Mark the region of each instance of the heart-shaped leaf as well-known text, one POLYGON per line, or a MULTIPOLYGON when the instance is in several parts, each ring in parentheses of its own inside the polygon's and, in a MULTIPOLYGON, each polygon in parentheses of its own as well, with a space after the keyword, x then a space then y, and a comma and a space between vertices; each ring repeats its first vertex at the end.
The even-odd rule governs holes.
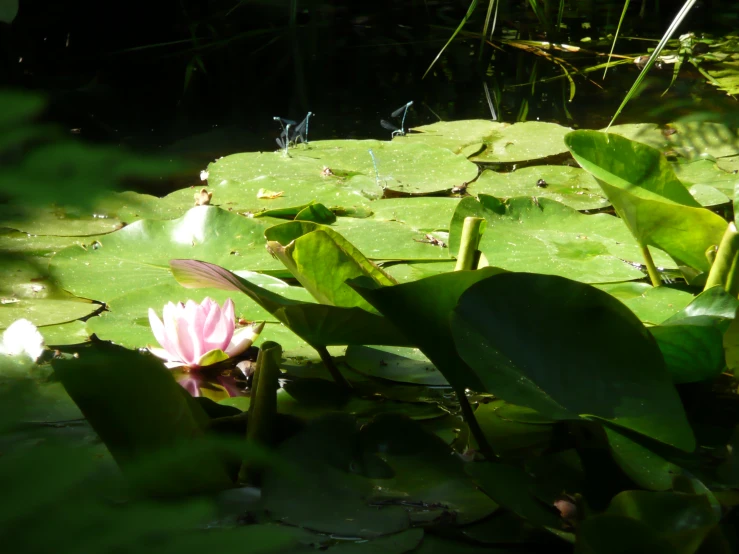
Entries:
POLYGON ((521 273, 508 273, 489 277, 470 287, 460 298, 451 322, 454 339, 458 352, 489 392, 511 403, 529 407, 552 419, 570 419, 585 415, 602 418, 686 450, 694 449, 695 441, 684 411, 656 344, 643 324, 620 302, 596 288, 560 277, 521 273))

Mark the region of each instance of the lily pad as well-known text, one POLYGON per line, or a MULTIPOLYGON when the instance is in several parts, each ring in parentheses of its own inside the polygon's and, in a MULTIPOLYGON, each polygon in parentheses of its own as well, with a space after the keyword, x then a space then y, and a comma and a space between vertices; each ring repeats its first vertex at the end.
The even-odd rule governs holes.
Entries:
POLYGON ((396 141, 390 142, 371 140, 355 141, 351 140, 314 141, 307 146, 302 146, 294 150, 294 156, 306 156, 317 160, 337 175, 359 173, 379 182, 382 187, 397 193, 419 195, 443 192, 472 180, 478 175, 478 168, 463 156, 455 154, 444 148, 406 141, 396 141))
POLYGON ((270 225, 257 219, 248 219, 214 207, 203 206, 191 209, 181 218, 169 221, 141 220, 113 234, 99 238, 86 248, 74 246, 57 253, 50 265, 51 274, 62 287, 78 296, 108 302, 120 295, 170 282, 169 260, 176 258, 197 258, 214 262, 234 269, 259 271, 283 269, 279 262, 270 257, 264 246, 263 232, 270 225))
POLYGON ((505 126, 484 141, 486 148, 480 153, 470 157, 472 161, 483 163, 509 163, 534 160, 568 152, 563 138, 571 129, 552 123, 531 121, 529 122, 520 122, 505 126))
POLYGON ((350 471, 359 461, 353 462, 357 437, 355 419, 342 413, 313 420, 303 432, 283 442, 277 449, 278 454, 285 460, 293 463, 296 468, 294 478, 287 478, 282 471, 268 466, 264 476, 262 490, 265 506, 277 520, 316 531, 352 537, 375 538, 400 532, 410 527, 410 521, 404 509, 400 506, 376 507, 369 505, 368 498, 372 491, 372 481, 350 471))
POLYGON ((600 284, 595 287, 607 292, 618 299, 631 309, 643 322, 652 325, 658 325, 684 308, 695 298, 691 293, 665 286, 654 287, 647 283, 632 282, 624 283, 600 284))
POLYGON ((415 231, 426 232, 438 230, 448 230, 450 221, 456 207, 460 200, 456 198, 425 197, 411 199, 401 198, 383 199, 373 202, 372 207, 375 219, 387 221, 395 221, 405 224, 415 231))
POLYGON ((465 120, 461 121, 438 122, 433 124, 411 128, 413 132, 394 140, 406 142, 421 143, 448 149, 455 153, 469 156, 476 154, 484 148, 486 142, 493 140, 502 130, 506 128, 508 124, 497 122, 492 122, 488 120, 465 120))
POLYGON ((690 121, 677 121, 671 125, 678 131, 667 138, 673 149, 686 158, 691 159, 699 158, 708 155, 717 158, 732 156, 739 154, 739 137, 736 130, 722 123, 694 120, 690 121))
MULTIPOLYGON (((733 197, 735 187, 739 182, 739 175, 721 168, 715 160, 701 159, 686 162, 670 164, 676 175, 684 185, 692 187, 696 185, 710 186, 718 190, 729 197, 733 197)), ((702 202, 701 205, 709 205, 702 202)), ((691 187, 691 192, 695 196, 691 187)))
MULTIPOLYGON (((523 271, 559 275, 589 283, 600 283, 640 279, 645 275, 626 261, 640 261, 641 253, 621 221, 607 214, 585 215, 559 203, 545 198, 535 201, 526 197, 517 197, 502 205, 499 201, 497 212, 470 198, 463 199, 456 211, 451 225, 450 249, 454 254, 458 247, 464 218, 470 216, 485 217, 488 221, 488 230, 482 237, 479 248, 490 264, 511 271, 523 271)), ((659 262, 671 268, 675 266, 667 256, 655 255, 659 262)), ((481 196, 481 200, 491 207, 497 200, 481 196)))
POLYGON ((27 319, 38 327, 69 322, 88 316, 101 308, 101 305, 78 299, 15 299, 18 300, 7 304, 0 304, 0 329, 4 329, 18 319, 27 319))
POLYGON ((454 516, 455 523, 459 525, 468 524, 486 517, 499 507, 479 490, 465 472, 465 465, 441 439, 424 429, 417 423, 396 415, 377 416, 374 421, 363 427, 360 434, 361 445, 364 452, 377 454, 393 471, 392 476, 374 480, 376 487, 375 502, 386 505, 420 505, 418 510, 410 509, 411 521, 423 521, 442 516, 443 512, 451 512, 454 516))
POLYGON ((478 179, 468 187, 470 194, 487 194, 502 198, 521 196, 528 196, 553 199, 577 210, 592 210, 606 207, 610 204, 603 194, 595 178, 582 169, 565 166, 533 166, 506 173, 500 173, 490 170, 484 171, 478 179))
MULTIPOLYGON (((213 193, 211 204, 226 209, 242 212, 258 213, 262 211, 306 205, 314 201, 322 203, 330 209, 366 209, 371 198, 380 198, 383 190, 378 186, 372 173, 362 174, 356 170, 344 174, 324 171, 325 164, 320 160, 300 155, 285 156, 282 152, 236 153, 219 159, 209 165, 208 191, 213 193), (272 198, 258 195, 260 188, 282 194, 272 198)), ((167 203, 186 208, 193 205, 193 188, 176 191, 164 198, 167 203)), ((371 160, 367 152, 367 158, 371 165, 371 160)))
MULTIPOLYGON (((507 404, 501 400, 495 400, 488 403, 480 405, 474 413, 484 434, 498 455, 509 458, 529 456, 533 453, 544 451, 549 445, 553 436, 552 424, 531 423, 511 419, 500 409, 507 404)), ((523 410, 529 409, 521 407, 514 407, 523 410)))
POLYGON ((449 385, 447 381, 422 352, 418 348, 388 347, 350 346, 346 353, 346 363, 355 370, 371 376, 398 382, 437 386, 449 385))
POLYGON ((635 124, 624 124, 614 125, 600 131, 618 135, 653 147, 663 152, 670 148, 670 144, 662 130, 657 124, 651 123, 639 123, 635 124))

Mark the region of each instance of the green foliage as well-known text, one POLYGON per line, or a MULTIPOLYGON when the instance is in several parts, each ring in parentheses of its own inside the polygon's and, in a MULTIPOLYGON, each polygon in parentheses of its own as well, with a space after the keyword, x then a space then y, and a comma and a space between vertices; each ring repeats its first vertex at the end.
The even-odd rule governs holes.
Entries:
MULTIPOLYGON (((117 231, 82 222, 61 229, 78 235, 29 237, 9 230, 0 236, 2 249, 18 258, 1 279, 3 300, 0 324, 25 316, 41 324, 48 344, 76 344, 95 332, 97 339, 52 360, 54 373, 19 356, 0 355, 0 410, 17 411, 0 438, 2 474, 13 476, 0 538, 20 551, 133 551, 218 548, 219 552, 472 552, 505 549, 515 542, 524 550, 694 552, 722 546, 737 483, 735 382, 729 372, 737 368, 737 299, 722 285, 701 292, 686 279, 670 286, 650 287, 638 262, 644 252, 671 277, 679 262, 705 272, 711 265, 704 251, 722 237, 727 221, 701 206, 733 195, 733 146, 695 138, 724 132, 712 125, 681 126, 678 140, 648 128, 619 128, 634 139, 548 124, 504 124, 478 122, 437 125, 391 141, 316 141, 280 152, 230 155, 210 165, 208 179, 213 205, 192 207, 193 191, 187 188, 162 199, 126 193, 105 195, 83 209, 105 209, 117 231), (154 341, 145 314, 169 302, 211 296, 220 302, 235 294, 237 318, 267 321, 251 382, 233 363, 224 362, 208 371, 169 374, 153 356, 133 351, 154 341), (488 225, 480 242, 481 270, 453 271, 466 217, 479 217, 488 225), (40 278, 60 295, 36 303, 20 293, 40 278), (531 168, 487 167, 479 179, 476 161, 499 163, 526 161, 531 168), (553 165, 568 146, 584 169, 553 165), (175 380, 193 382, 203 398, 193 399, 175 380), (578 212, 606 207, 610 201, 620 217, 578 212), (30 401, 14 387, 19 381, 35 393, 30 401), (672 164, 662 154, 670 148, 684 159, 672 164), (82 322, 96 307, 105 302, 105 310, 82 322), (724 158, 693 160, 695 152, 724 158), (50 546, 48 535, 64 537, 50 546)), ((16 227, 54 232, 48 210, 16 227)), ((40 108, 28 101, 24 112, 32 114, 40 108)))

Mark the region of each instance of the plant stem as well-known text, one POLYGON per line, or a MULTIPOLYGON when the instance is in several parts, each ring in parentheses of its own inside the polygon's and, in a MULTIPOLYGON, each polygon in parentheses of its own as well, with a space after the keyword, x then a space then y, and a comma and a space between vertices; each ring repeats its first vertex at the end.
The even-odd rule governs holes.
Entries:
POLYGON ((470 430, 478 445, 480 451, 488 461, 494 461, 496 457, 493 450, 483 432, 477 420, 466 396, 464 389, 457 389, 456 393, 462 412, 463 417, 469 426, 470 430))
MULTIPOLYGON (((279 365, 282 357, 282 349, 280 345, 271 341, 267 341, 262 344, 257 360, 252 385, 252 395, 248 413, 246 434, 247 442, 252 442, 261 445, 269 445, 274 439, 274 433, 277 411, 277 400, 278 380, 280 373, 279 365)), ((258 482, 260 478, 260 471, 248 462, 243 461, 239 473, 239 482, 258 482)))
POLYGON ((464 221, 459 250, 455 271, 476 269, 479 262, 480 254, 478 249, 480 240, 484 230, 485 219, 477 217, 466 217, 464 221))
POLYGON ((330 354, 325 346, 313 346, 318 353, 324 365, 327 369, 336 383, 346 390, 352 389, 351 385, 340 372, 333 360, 330 354))
POLYGON ((732 269, 739 250, 739 234, 734 222, 730 222, 727 227, 715 256, 715 259, 711 267, 704 289, 705 290, 721 284, 728 292, 731 288, 737 288, 737 284, 732 286, 732 281, 729 280, 732 273, 732 269))
POLYGON ((662 283, 661 278, 648 249, 648 246, 644 245, 640 245, 641 250, 647 269, 651 282, 654 287, 659 287, 662 283))

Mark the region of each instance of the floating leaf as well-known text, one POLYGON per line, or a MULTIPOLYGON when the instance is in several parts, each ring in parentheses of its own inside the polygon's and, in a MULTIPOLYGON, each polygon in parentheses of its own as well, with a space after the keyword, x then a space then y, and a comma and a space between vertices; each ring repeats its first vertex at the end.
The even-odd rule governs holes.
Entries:
POLYGON ((368 346, 351 346, 347 349, 345 362, 352 368, 364 374, 393 381, 436 386, 448 385, 447 381, 422 352, 416 348, 368 346))
POLYGON ((577 210, 593 210, 609 206, 609 201, 604 197, 596 180, 588 173, 582 169, 565 166, 544 166, 525 167, 508 173, 500 173, 489 170, 483 171, 479 178, 469 186, 468 192, 472 194, 488 194, 500 198, 523 196, 549 198, 577 210))
POLYGON ((469 158, 473 161, 483 163, 506 163, 535 160, 567 152, 567 147, 564 142, 564 137, 571 129, 552 123, 531 121, 509 124, 485 139, 485 150, 469 158))
MULTIPOLYGON (((487 208, 497 201, 493 198, 481 195, 482 204, 471 198, 466 198, 459 204, 451 224, 449 249, 454 255, 458 247, 464 218, 469 216, 484 217, 488 222, 488 231, 483 235, 479 248, 489 264, 513 271, 527 271, 559 275, 586 282, 601 283, 644 278, 644 273, 624 262, 640 260, 640 252, 622 222, 607 214, 587 215, 549 199, 534 200, 524 197, 514 198, 494 209, 487 208)), ((674 266, 666 255, 656 256, 660 263, 665 262, 668 267, 674 266)))

